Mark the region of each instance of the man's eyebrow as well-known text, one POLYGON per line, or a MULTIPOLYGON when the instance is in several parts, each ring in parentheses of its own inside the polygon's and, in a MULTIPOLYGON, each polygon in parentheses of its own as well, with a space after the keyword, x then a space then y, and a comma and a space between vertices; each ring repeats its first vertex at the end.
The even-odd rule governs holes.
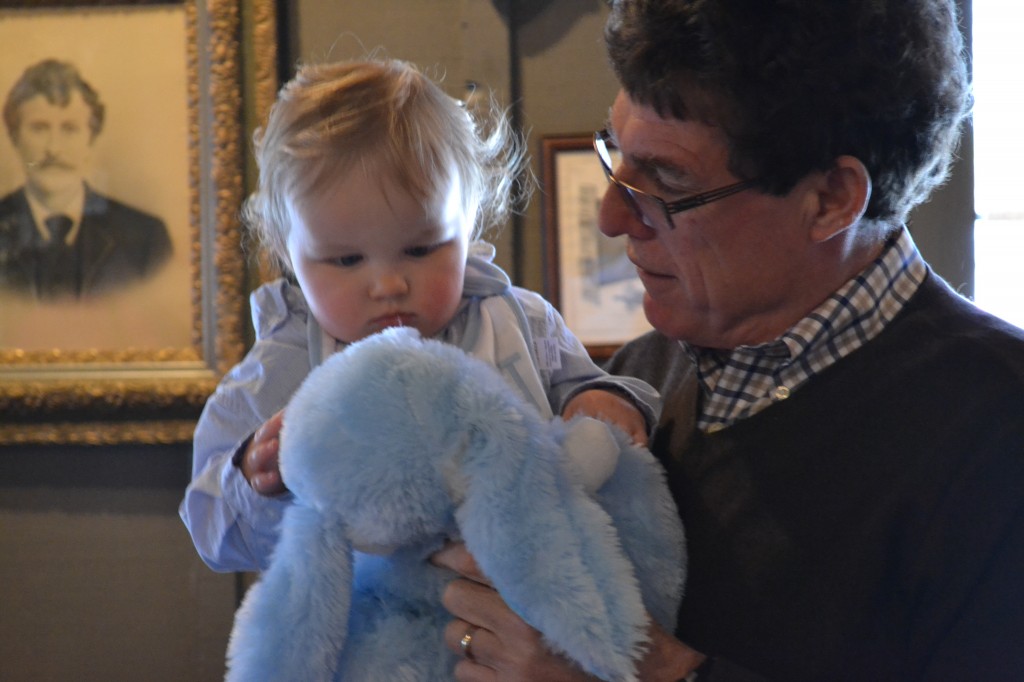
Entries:
POLYGON ((645 174, 650 176, 657 174, 664 180, 670 180, 675 182, 692 183, 694 180, 692 171, 665 157, 654 153, 640 156, 631 157, 632 163, 645 174))
MULTIPOLYGON (((655 172, 667 173, 681 181, 686 181, 692 179, 692 172, 688 169, 675 162, 671 158, 656 153, 628 154, 630 163, 644 173, 649 175, 655 172)), ((611 123, 611 113, 609 109, 609 114, 604 123, 604 130, 610 143, 614 146, 620 155, 625 157, 611 123)))
POLYGON ((634 153, 627 155, 616 145, 620 155, 624 158, 628 158, 630 164, 646 174, 650 174, 655 172, 664 173, 683 179, 689 178, 692 174, 690 170, 666 155, 653 152, 634 153))

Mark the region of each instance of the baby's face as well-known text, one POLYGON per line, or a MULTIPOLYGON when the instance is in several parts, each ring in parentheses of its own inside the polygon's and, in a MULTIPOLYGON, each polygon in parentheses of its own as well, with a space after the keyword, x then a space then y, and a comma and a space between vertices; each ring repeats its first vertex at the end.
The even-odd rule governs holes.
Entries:
POLYGON ((419 201, 388 179, 370 178, 358 167, 330 187, 303 202, 289 202, 291 225, 287 243, 292 267, 316 320, 325 331, 343 342, 354 342, 391 326, 411 326, 427 337, 438 334, 452 319, 461 300, 468 245, 468 233, 458 181, 452 181, 435 208, 426 215, 419 201))

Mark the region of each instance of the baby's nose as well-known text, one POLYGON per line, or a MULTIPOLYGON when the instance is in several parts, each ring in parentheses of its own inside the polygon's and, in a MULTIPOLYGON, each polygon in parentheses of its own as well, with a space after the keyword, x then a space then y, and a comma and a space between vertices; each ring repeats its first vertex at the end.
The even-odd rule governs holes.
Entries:
POLYGON ((371 294, 377 298, 393 298, 407 294, 409 290, 408 280, 400 271, 390 270, 379 273, 374 279, 371 294))

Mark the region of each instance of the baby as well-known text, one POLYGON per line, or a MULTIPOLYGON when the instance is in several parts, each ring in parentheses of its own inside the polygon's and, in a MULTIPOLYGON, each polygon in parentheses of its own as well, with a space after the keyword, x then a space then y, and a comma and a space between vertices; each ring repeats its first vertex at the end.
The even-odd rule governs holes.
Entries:
POLYGON ((610 421, 642 443, 654 420, 658 397, 648 385, 634 379, 610 376, 595 365, 553 307, 536 294, 511 285, 508 276, 492 262, 493 247, 477 240, 485 229, 500 224, 511 210, 512 197, 524 163, 522 147, 499 110, 477 116, 408 63, 389 59, 304 66, 282 89, 255 141, 260 184, 244 207, 243 218, 283 277, 258 288, 250 298, 257 339, 247 356, 227 374, 208 401, 195 431, 193 475, 180 511, 203 560, 217 571, 262 570, 268 565, 282 511, 291 501, 278 469, 278 442, 284 406, 304 378, 325 358, 356 341, 392 326, 412 326, 423 336, 442 340, 494 365, 515 390, 546 417, 588 415, 610 421))

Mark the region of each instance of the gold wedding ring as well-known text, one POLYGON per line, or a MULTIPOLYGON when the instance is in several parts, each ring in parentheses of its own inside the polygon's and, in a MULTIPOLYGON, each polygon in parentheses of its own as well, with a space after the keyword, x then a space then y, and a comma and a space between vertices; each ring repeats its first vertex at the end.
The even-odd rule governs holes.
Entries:
POLYGON ((470 661, 475 660, 471 650, 471 648, 474 632, 479 628, 471 625, 459 641, 460 650, 463 657, 470 661))

